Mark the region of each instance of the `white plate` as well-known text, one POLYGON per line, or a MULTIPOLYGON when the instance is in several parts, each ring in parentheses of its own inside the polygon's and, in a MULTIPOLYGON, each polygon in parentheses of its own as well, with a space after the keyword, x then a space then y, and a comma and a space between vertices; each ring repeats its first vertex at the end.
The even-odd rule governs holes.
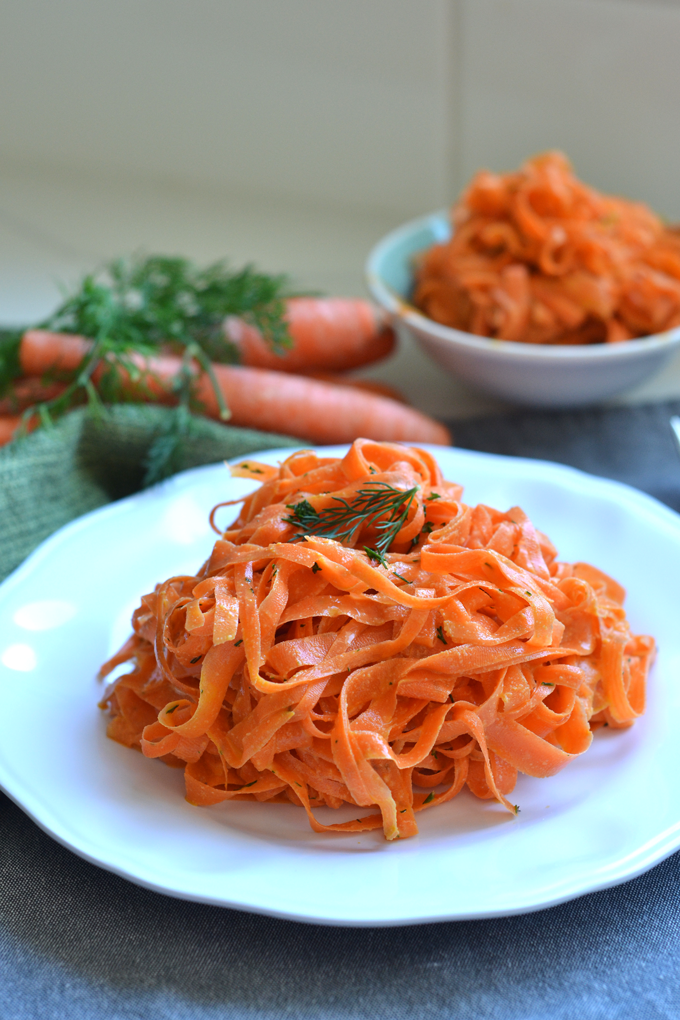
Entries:
MULTIPOLYGON (((643 872, 680 846, 680 803, 676 790, 680 753, 675 713, 680 707, 680 639, 676 580, 680 573, 680 517, 647 496, 618 484, 542 462, 433 448, 447 477, 465 484, 465 499, 503 508, 519 503, 557 545, 562 559, 589 561, 616 576, 629 590, 627 608, 634 631, 655 634, 661 650, 652 673, 647 714, 629 731, 599 731, 590 750, 553 779, 520 778, 513 798, 522 807, 518 818, 465 792, 450 803, 419 816, 420 836, 387 844, 379 833, 345 835, 313 834, 301 809, 287 805, 230 803, 199 810, 183 801, 183 774, 107 740, 104 715, 96 707, 101 688, 93 678, 99 665, 127 634, 130 614, 141 594, 172 573, 195 572, 213 545, 206 518, 213 504, 252 488, 252 483, 231 479, 221 464, 187 472, 161 486, 89 514, 50 537, 0 589, 0 785, 48 833, 86 859, 142 885, 178 897, 294 919, 341 925, 388 925, 505 915, 534 910, 621 882, 643 872)), ((290 450, 257 455, 273 463, 290 450)))

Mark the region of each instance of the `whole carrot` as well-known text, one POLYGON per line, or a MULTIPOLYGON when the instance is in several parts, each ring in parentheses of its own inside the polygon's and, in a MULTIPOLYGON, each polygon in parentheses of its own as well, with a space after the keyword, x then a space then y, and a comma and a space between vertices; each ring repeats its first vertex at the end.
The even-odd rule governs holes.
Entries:
POLYGON ((19 353, 20 366, 24 375, 31 377, 39 377, 52 373, 65 373, 76 371, 83 359, 92 348, 92 342, 82 337, 38 329, 33 329, 25 332, 22 338, 19 353))
MULTIPOLYGON (((427 442, 444 445, 450 443, 450 434, 445 427, 417 411, 389 399, 346 386, 339 386, 294 375, 254 368, 214 364, 213 372, 219 388, 230 409, 232 424, 267 431, 278 431, 316 443, 348 443, 359 437, 391 441, 427 442)), ((84 338, 33 330, 23 335, 20 352, 22 370, 28 375, 42 375, 51 370, 70 371, 77 369, 91 345, 84 338)), ((141 400, 152 398, 168 404, 176 402, 172 387, 183 363, 175 355, 147 358, 133 353, 128 359, 140 373, 134 380, 119 368, 122 385, 127 394, 141 400)), ((196 376, 195 393, 206 415, 220 419, 220 407, 210 379, 205 372, 196 376)), ((91 376, 95 385, 107 367, 102 364, 91 376)))
POLYGON ((388 398, 403 404, 409 404, 408 399, 399 390, 387 383, 373 379, 355 378, 342 373, 334 373, 318 371, 296 373, 308 378, 340 386, 347 386, 388 398))
MULTIPOLYGON (((51 371, 68 373, 75 370, 91 348, 91 341, 71 335, 42 330, 29 330, 24 336, 21 351, 21 363, 27 377, 15 382, 12 398, 0 403, 0 413, 11 413, 57 395, 64 389, 64 383, 43 383, 39 376, 51 371)), ((371 379, 357 379, 319 370, 298 373, 306 377, 339 386, 350 386, 391 399, 400 403, 408 403, 403 395, 391 385, 371 379)), ((166 395, 164 391, 154 393, 159 399, 166 395)))
POLYGON ((65 385, 57 382, 45 383, 38 377, 25 377, 13 380, 10 394, 0 399, 0 415, 4 416, 17 414, 37 403, 50 400, 58 396, 65 389, 65 385))
POLYGON ((377 361, 393 351, 395 340, 393 330, 383 321, 370 303, 359 299, 333 298, 300 298, 287 299, 285 316, 293 347, 280 355, 273 352, 263 339, 258 330, 235 317, 230 317, 225 324, 226 335, 238 347, 243 365, 290 372, 322 370, 336 372, 344 371, 377 361))
MULTIPOLYGON (((447 446, 451 439, 448 430, 430 418, 393 400, 350 387, 321 382, 292 374, 283 374, 261 369, 215 365, 214 371, 223 394, 231 410, 233 423, 267 431, 280 431, 316 443, 340 443, 351 442, 360 437, 389 441, 428 442, 447 446)), ((204 374, 199 381, 198 396, 211 416, 218 417, 219 410, 209 379, 204 374)))

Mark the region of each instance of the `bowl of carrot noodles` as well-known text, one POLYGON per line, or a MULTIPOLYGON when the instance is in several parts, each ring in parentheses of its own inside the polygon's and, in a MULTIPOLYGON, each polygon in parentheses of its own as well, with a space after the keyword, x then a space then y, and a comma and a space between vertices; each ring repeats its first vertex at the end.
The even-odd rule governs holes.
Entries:
POLYGON ((406 223, 382 239, 370 253, 366 268, 368 288, 402 333, 415 339, 431 357, 454 376, 482 391, 525 405, 561 407, 584 405, 605 399, 643 381, 666 365, 680 343, 680 229, 667 225, 646 205, 599 192, 578 180, 565 156, 551 151, 528 160, 518 171, 498 175, 482 169, 475 175, 451 211, 439 211, 406 223))

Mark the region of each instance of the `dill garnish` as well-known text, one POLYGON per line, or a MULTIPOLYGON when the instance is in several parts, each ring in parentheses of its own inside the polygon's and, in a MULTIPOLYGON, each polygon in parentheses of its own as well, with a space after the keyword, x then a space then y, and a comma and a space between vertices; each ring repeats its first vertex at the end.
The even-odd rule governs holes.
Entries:
POLYGON ((379 536, 372 547, 363 546, 370 559, 384 566, 388 565, 384 557, 398 533, 406 522, 410 508, 418 490, 417 486, 407 490, 398 489, 384 482, 367 482, 365 488, 357 490, 355 498, 350 501, 340 497, 332 497, 340 506, 325 508, 319 512, 306 498, 288 507, 293 513, 282 520, 293 525, 304 535, 315 535, 353 544, 361 528, 372 524, 379 536))

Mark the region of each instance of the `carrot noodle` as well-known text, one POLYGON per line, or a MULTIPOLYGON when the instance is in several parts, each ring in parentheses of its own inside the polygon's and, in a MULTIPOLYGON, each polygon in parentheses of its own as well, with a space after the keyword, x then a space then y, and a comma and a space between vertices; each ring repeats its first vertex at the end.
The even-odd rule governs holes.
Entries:
POLYGON ((548 152, 530 159, 517 172, 498 175, 485 170, 476 174, 452 212, 454 233, 447 243, 434 246, 422 256, 417 268, 414 301, 432 320, 482 336, 538 344, 585 344, 623 341, 656 333, 680 325, 680 233, 666 226, 646 205, 603 194, 577 180, 562 152, 548 152))
POLYGON ((656 649, 652 637, 631 635, 622 604, 625 591, 593 565, 558 563, 555 548, 517 506, 505 512, 461 503, 462 487, 444 480, 434 457, 421 449, 361 439, 341 459, 297 451, 276 468, 248 459, 232 469, 235 475, 263 481, 245 500, 237 520, 218 537, 210 557, 195 576, 171 576, 143 598, 133 617, 133 636, 101 669, 102 678, 126 662, 131 668, 111 683, 100 706, 110 710, 109 737, 184 770, 188 802, 202 806, 232 800, 289 802, 303 806, 315 832, 381 829, 388 840, 417 833, 416 812, 447 802, 466 786, 479 798, 497 800, 514 813, 509 797, 519 772, 538 777, 550 776, 587 749, 598 726, 629 727, 644 710, 646 677, 656 649), (345 804, 368 810, 368 814, 346 823, 322 824, 314 810, 345 804), (299 521, 313 522, 304 535, 299 521))

